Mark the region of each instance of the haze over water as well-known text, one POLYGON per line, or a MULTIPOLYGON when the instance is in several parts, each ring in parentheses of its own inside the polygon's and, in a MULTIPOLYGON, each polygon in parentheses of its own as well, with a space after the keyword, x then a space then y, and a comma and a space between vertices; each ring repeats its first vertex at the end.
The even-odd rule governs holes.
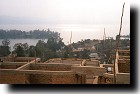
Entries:
MULTIPOLYGON (((36 30, 38 29, 43 30, 43 29, 46 30, 49 28, 52 31, 59 32, 62 38, 63 38, 63 42, 67 45, 70 40, 70 36, 72 31, 72 42, 77 42, 81 40, 81 39, 85 40, 83 39, 103 39, 104 30, 104 26, 105 28, 107 38, 109 36, 114 38, 114 40, 119 31, 119 24, 118 26, 112 25, 107 26, 103 25, 99 25, 85 24, 60 24, 54 25, 50 24, 48 25, 42 24, 44 25, 40 24, 35 24, 37 25, 0 25, 0 29, 8 30, 13 29, 21 30, 25 31, 36 30)), ((128 30, 125 32, 122 31, 123 36, 124 35, 128 35, 129 33, 129 29, 127 26, 121 30, 128 30)))

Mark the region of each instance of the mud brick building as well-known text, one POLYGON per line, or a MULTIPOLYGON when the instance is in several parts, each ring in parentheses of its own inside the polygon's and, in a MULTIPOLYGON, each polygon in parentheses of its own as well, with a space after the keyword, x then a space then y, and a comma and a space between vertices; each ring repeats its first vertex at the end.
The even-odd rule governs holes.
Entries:
MULTIPOLYGON (((12 58, 0 57, 3 62, 0 62, 0 83, 3 84, 113 84, 114 76, 113 71, 110 72, 110 74, 107 70, 107 67, 112 67, 112 71, 113 69, 113 64, 100 64, 100 61, 96 60, 83 59, 71 58, 57 58, 51 59, 45 62, 40 62, 40 58, 28 57, 18 57, 12 58)), ((116 73, 115 78, 116 84, 129 84, 130 82, 130 61, 129 57, 130 51, 123 51, 119 50, 117 54, 118 54, 116 61, 116 73)))

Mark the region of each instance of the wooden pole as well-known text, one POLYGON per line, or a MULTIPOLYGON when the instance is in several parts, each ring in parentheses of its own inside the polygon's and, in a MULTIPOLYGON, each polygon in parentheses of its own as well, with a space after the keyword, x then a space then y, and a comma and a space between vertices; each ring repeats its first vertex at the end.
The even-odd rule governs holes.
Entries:
POLYGON ((71 32, 70 40, 70 44, 71 44, 72 36, 72 30, 71 32))
MULTIPOLYGON (((124 8, 125 2, 124 2, 122 10, 121 22, 120 25, 119 34, 117 38, 116 39, 117 43, 116 41, 116 48, 115 59, 117 58, 117 55, 116 54, 118 50, 119 43, 120 37, 122 26, 122 21, 124 10, 124 8)), ((114 73, 114 79, 113 83, 116 84, 116 69, 115 68, 116 64, 115 66, 116 60, 115 60, 114 60, 114 69, 113 67, 114 71, 113 69, 114 73)))
POLYGON ((106 38, 105 27, 104 30, 104 50, 105 48, 106 43, 105 45, 106 42, 106 38))
POLYGON ((35 65, 36 63, 36 50, 34 50, 35 54, 35 65))

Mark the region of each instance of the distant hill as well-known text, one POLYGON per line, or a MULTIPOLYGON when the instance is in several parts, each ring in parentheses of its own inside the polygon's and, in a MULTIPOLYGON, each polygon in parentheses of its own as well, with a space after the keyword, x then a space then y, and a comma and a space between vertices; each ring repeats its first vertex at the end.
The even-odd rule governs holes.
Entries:
POLYGON ((31 31, 28 32, 19 30, 6 30, 0 29, 0 39, 47 39, 53 37, 57 38, 61 35, 57 32, 51 31, 49 29, 47 30, 38 30, 40 29, 31 31))

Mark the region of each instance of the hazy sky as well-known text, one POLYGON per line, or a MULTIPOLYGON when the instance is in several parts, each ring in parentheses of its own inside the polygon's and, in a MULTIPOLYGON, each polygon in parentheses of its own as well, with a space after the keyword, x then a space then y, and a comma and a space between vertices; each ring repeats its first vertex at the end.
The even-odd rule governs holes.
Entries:
POLYGON ((104 33, 104 27, 106 30, 106 36, 110 36, 115 38, 119 31, 120 21, 122 13, 122 6, 125 1, 125 5, 123 21, 122 34, 129 34, 130 30, 130 5, 129 0, 0 0, 0 28, 3 29, 19 29, 23 30, 44 29, 50 28, 50 29, 61 33, 61 35, 64 39, 64 40, 66 44, 69 40, 71 30, 73 33, 72 42, 74 41, 75 42, 80 40, 89 38, 90 39, 96 38, 97 39, 102 39, 102 37, 104 33), (11 25, 3 26, 2 24, 13 24, 11 25), (33 26, 29 26, 29 24, 35 25, 33 26), (21 25, 24 24, 24 26, 18 26, 21 25), (72 24, 77 24, 75 25, 72 24))
POLYGON ((123 18, 125 24, 129 23, 130 8, 128 0, 4 0, 0 0, 0 16, 2 21, 0 22, 5 22, 9 23, 11 22, 6 20, 18 21, 17 22, 17 24, 23 23, 45 23, 66 24, 64 23, 75 24, 79 23, 86 24, 116 24, 120 23, 120 19, 122 6, 124 2, 125 1, 126 2, 124 16, 125 14, 124 20, 123 18))

